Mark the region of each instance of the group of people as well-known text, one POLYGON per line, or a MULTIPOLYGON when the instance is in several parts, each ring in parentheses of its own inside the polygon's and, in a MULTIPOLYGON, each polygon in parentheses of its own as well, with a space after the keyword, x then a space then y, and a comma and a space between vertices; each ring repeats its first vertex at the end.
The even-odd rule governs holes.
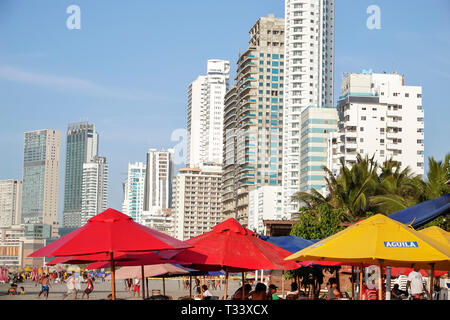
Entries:
MULTIPOLYGON (((212 288, 213 290, 222 289, 222 285, 224 281, 223 279, 206 279, 206 282, 205 280, 207 286, 212 288)), ((183 289, 186 290, 190 290, 191 282, 189 277, 186 277, 182 279, 183 285, 183 289)), ((199 278, 195 277, 194 280, 194 285, 193 289, 197 291, 200 287, 201 290, 201 282, 199 278)))
POLYGON ((133 279, 126 279, 125 281, 125 285, 128 292, 132 292, 133 294, 133 296, 134 298, 137 292, 138 296, 140 298, 141 280, 137 278, 133 279))
MULTIPOLYGON (((252 285, 249 283, 244 284, 244 290, 242 290, 242 287, 238 288, 231 298, 233 300, 283 300, 277 293, 278 287, 273 284, 269 284, 268 289, 266 284, 260 282, 255 285, 254 291, 252 288, 252 285)), ((296 289, 296 285, 295 281, 291 286, 291 289, 296 289)))

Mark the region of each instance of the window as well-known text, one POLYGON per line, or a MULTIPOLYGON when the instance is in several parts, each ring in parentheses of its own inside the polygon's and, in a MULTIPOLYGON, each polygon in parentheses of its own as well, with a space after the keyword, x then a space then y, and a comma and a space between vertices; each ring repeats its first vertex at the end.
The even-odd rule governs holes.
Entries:
POLYGON ((361 119, 363 121, 367 120, 366 119, 366 116, 362 116, 361 119))

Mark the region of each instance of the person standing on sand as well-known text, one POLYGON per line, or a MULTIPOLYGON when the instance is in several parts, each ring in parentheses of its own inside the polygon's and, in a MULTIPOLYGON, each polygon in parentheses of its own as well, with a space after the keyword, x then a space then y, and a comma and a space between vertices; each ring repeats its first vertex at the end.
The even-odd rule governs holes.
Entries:
POLYGON ((76 300, 77 296, 77 291, 75 285, 76 282, 74 273, 66 280, 67 286, 67 293, 63 295, 63 300, 71 294, 74 293, 74 300, 76 300))
POLYGON ((135 280, 134 278, 134 282, 133 297, 134 297, 136 292, 138 293, 138 297, 140 297, 140 279, 136 278, 135 280))
POLYGON ((85 276, 85 280, 87 278, 87 286, 83 293, 82 298, 83 300, 85 294, 87 295, 87 299, 89 299, 89 294, 93 292, 94 288, 93 281, 91 276, 87 277, 85 276))
POLYGON ((41 294, 44 293, 45 300, 47 300, 49 292, 50 280, 50 278, 48 274, 43 274, 43 276, 41 282, 42 287, 40 292, 39 292, 38 296, 39 298, 41 294))

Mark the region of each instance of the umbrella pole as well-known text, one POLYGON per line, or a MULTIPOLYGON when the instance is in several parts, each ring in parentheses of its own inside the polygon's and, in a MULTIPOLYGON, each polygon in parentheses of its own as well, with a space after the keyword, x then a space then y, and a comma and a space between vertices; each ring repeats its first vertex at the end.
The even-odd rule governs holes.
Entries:
POLYGON ((352 295, 351 299, 354 300, 355 300, 355 291, 354 274, 354 266, 352 266, 351 271, 351 283, 352 295))
POLYGON ((111 252, 111 261, 110 259, 111 267, 111 272, 112 290, 112 300, 116 300, 116 296, 115 279, 115 272, 114 259, 113 252, 111 252))
POLYGON ((145 292, 144 277, 144 267, 145 266, 141 265, 141 274, 142 282, 141 280, 142 284, 142 299, 145 300, 145 292))
POLYGON ((282 286, 281 295, 284 295, 284 269, 282 272, 282 276, 281 280, 282 282, 282 286))
POLYGON ((379 260, 380 264, 379 267, 380 265, 379 281, 379 285, 378 300, 383 300, 383 270, 384 272, 383 261, 381 260, 379 260))
POLYGON ((146 293, 147 291, 146 296, 149 297, 149 289, 148 282, 148 278, 145 279, 146 283, 146 293))
POLYGON ((228 271, 226 271, 225 282, 225 289, 224 296, 224 300, 227 300, 227 296, 228 282, 228 271))
POLYGON ((190 281, 189 285, 190 295, 191 300, 192 298, 192 276, 189 277, 190 281))
POLYGON ((386 300, 391 300, 391 268, 392 267, 388 266, 386 268, 386 300))
POLYGON ((359 300, 362 300, 362 295, 363 279, 363 264, 360 264, 362 265, 358 268, 360 269, 359 276, 359 300))
POLYGON ((165 277, 162 278, 163 282, 163 294, 165 297, 166 293, 165 282, 165 277))
POLYGON ((431 265, 430 278, 430 291, 429 289, 430 296, 430 300, 434 299, 433 298, 434 281, 434 263, 429 264, 431 265))
POLYGON ((245 300, 244 290, 245 280, 245 274, 246 273, 242 272, 242 289, 241 300, 245 300))

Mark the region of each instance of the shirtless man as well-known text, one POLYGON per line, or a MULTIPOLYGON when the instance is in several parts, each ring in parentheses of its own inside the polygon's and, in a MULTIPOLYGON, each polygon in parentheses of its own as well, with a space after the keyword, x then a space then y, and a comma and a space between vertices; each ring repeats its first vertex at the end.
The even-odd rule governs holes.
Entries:
POLYGON ((38 295, 39 298, 43 292, 44 294, 45 300, 47 300, 49 292, 50 280, 49 275, 47 274, 43 274, 42 278, 41 278, 40 282, 42 286, 41 290, 38 295))

